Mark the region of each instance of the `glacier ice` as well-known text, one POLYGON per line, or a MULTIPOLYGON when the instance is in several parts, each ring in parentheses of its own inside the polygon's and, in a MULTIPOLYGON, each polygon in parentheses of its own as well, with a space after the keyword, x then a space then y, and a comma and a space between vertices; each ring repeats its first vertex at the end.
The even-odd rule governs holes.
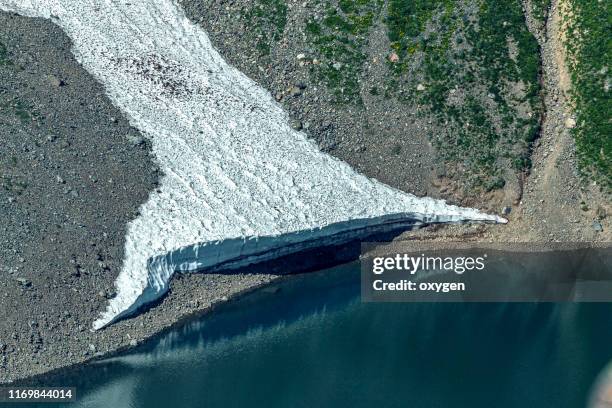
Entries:
POLYGON ((128 224, 124 262, 116 282, 117 296, 109 301, 107 309, 93 324, 94 330, 103 327, 160 297, 167 291, 170 278, 177 271, 194 271, 221 264, 237 266, 293 252, 316 245, 339 243, 391 225, 439 222, 481 221, 504 222, 501 218, 485 214, 473 209, 456 207, 439 200, 415 197, 358 174, 346 164, 319 151, 314 143, 288 125, 288 116, 266 91, 224 61, 201 29, 190 22, 171 0, 0 0, 0 9, 28 16, 50 18, 64 30, 73 42, 73 52, 79 62, 102 84, 113 102, 152 143, 153 152, 164 174, 159 187, 140 208, 140 215, 128 224))

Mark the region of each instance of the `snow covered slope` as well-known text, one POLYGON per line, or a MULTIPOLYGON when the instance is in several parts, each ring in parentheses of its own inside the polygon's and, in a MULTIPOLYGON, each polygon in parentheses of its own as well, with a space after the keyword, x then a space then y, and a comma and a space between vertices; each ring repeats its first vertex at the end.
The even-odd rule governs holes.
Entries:
POLYGON ((73 42, 73 51, 79 62, 103 84, 110 98, 129 117, 131 124, 152 141, 153 151, 164 174, 160 186, 140 209, 140 215, 128 225, 123 267, 116 282, 117 295, 93 326, 98 329, 163 295, 174 271, 193 271, 229 262, 236 266, 297 251, 307 247, 341 242, 361 236, 370 230, 404 223, 480 221, 499 222, 504 220, 475 210, 450 206, 441 201, 409 195, 358 174, 346 164, 321 152, 304 134, 294 131, 288 124, 288 117, 267 92, 225 62, 213 48, 206 34, 188 20, 171 0, 0 0, 0 8, 30 16, 50 18, 64 29, 73 42))

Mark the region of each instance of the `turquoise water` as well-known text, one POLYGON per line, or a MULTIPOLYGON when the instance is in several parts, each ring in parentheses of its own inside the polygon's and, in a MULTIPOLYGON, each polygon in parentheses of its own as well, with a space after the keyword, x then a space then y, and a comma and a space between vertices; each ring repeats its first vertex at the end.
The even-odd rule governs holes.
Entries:
POLYGON ((598 374, 612 357, 612 304, 364 304, 359 301, 359 265, 352 264, 324 272, 293 277, 270 289, 259 291, 221 308, 211 316, 201 318, 146 344, 129 354, 94 364, 48 379, 49 384, 77 386, 80 400, 66 407, 453 407, 555 407, 584 407, 591 387, 598 374))

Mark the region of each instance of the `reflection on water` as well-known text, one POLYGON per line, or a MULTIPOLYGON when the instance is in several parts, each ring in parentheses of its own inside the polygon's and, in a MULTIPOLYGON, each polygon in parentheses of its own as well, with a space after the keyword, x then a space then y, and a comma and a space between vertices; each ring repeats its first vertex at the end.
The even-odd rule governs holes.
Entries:
POLYGON ((71 407, 367 407, 375 406, 396 407, 585 407, 592 382, 612 356, 612 304, 364 304, 359 301, 359 265, 351 264, 325 272, 295 277, 279 284, 276 289, 261 290, 225 307, 213 315, 190 323, 125 355, 100 362, 49 380, 52 384, 78 386, 80 402, 65 405, 71 407))

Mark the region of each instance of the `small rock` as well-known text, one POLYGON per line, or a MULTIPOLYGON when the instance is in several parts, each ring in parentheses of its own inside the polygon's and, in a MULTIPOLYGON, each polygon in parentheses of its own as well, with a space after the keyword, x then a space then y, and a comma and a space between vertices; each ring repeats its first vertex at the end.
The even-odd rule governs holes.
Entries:
POLYGON ((306 55, 303 53, 301 53, 296 56, 296 57, 298 60, 302 60, 306 58, 306 55))
POLYGON ((341 69, 343 64, 339 62, 335 62, 332 66, 334 69, 339 70, 341 69))
POLYGON ((395 63, 399 61, 399 57, 397 53, 393 52, 388 56, 389 61, 395 63))
POLYGON ((65 182, 65 181, 61 176, 57 175, 56 177, 56 181, 60 184, 64 184, 65 182))
POLYGON ((435 175, 439 178, 444 177, 445 177, 447 173, 446 171, 446 167, 444 163, 437 163, 434 168, 435 175))
POLYGON ((601 206, 599 206, 596 211, 596 213, 597 217, 601 220, 605 219, 607 215, 606 209, 601 206))
POLYGON ((594 220, 592 224, 593 229, 597 232, 602 232, 603 230, 603 228, 601 224, 598 220, 594 220))
POLYGON ((92 350, 90 351, 94 353, 96 352, 96 348, 94 344, 89 344, 89 349, 92 350))
POLYGON ((565 127, 569 129, 575 128, 576 124, 576 123, 575 119, 571 118, 567 118, 565 121, 565 127))
POLYGON ((22 286, 27 287, 29 287, 33 284, 28 279, 21 277, 20 277, 16 279, 18 283, 22 286))
POLYGON ((426 89, 424 85, 419 83, 416 88, 418 92, 419 91, 424 91, 426 89))
POLYGON ((110 299, 116 296, 116 295, 115 291, 110 290, 102 290, 98 292, 98 296, 102 298, 109 299, 110 299))
POLYGON ((49 75, 48 78, 50 84, 55 87, 60 87, 65 85, 65 82, 57 77, 53 75, 49 75))
POLYGON ((133 347, 136 346, 137 346, 138 343, 136 339, 132 339, 131 341, 130 339, 129 345, 133 347))
POLYGON ((301 130, 302 128, 302 122, 298 120, 293 120, 291 124, 292 128, 296 130, 301 130))
POLYGON ((299 87, 295 86, 291 88, 289 92, 292 97, 296 97, 301 95, 302 94, 302 90, 299 87))
POLYGON ((503 206, 502 213, 503 215, 507 215, 511 213, 511 207, 507 206, 505 206, 504 208, 503 206))
POLYGON ((141 136, 137 135, 128 135, 127 138, 128 142, 129 141, 132 146, 137 147, 142 145, 145 143, 145 139, 141 136))

